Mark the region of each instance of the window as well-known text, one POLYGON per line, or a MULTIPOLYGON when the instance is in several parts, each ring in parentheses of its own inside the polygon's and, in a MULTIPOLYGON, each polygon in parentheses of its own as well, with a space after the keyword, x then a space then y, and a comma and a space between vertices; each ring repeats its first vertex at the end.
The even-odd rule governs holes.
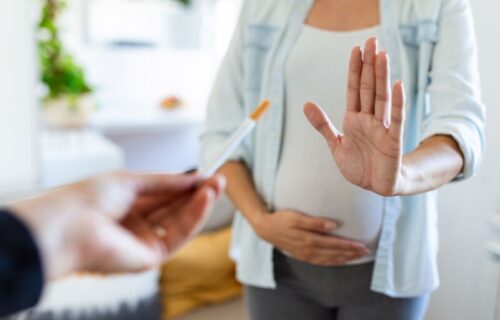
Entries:
POLYGON ((191 5, 186 7, 173 0, 70 0, 68 12, 63 22, 63 37, 69 48, 84 65, 91 81, 97 89, 96 94, 100 109, 119 108, 149 110, 158 108, 160 101, 167 96, 177 96, 193 109, 198 109, 203 112, 219 62, 225 52, 238 16, 241 0, 193 0, 191 5))
POLYGON ((207 0, 195 1, 187 7, 173 0, 87 0, 84 5, 84 21, 83 29, 85 40, 94 44, 121 46, 144 46, 167 47, 175 49, 183 49, 196 50, 205 49, 212 41, 212 17, 215 1, 207 0))

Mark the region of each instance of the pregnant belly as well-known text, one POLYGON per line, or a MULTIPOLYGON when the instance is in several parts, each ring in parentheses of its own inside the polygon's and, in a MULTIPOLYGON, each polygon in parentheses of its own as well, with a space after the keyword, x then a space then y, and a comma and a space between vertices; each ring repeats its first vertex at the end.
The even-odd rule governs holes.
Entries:
POLYGON ((295 210, 311 216, 329 218, 337 221, 340 227, 334 231, 335 235, 362 242, 372 249, 376 248, 381 228, 383 211, 383 197, 358 187, 346 181, 340 173, 336 172, 320 173, 309 172, 282 175, 278 172, 276 184, 274 205, 277 210, 295 210))

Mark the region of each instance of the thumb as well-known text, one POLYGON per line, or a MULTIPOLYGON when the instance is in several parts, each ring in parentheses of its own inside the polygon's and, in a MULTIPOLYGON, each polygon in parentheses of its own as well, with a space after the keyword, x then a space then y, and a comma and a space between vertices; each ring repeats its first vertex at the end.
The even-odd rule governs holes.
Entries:
POLYGON ((311 102, 307 102, 304 107, 304 112, 306 116, 311 124, 324 138, 326 140, 332 151, 337 147, 339 140, 339 133, 337 129, 333 125, 326 114, 319 106, 311 102))

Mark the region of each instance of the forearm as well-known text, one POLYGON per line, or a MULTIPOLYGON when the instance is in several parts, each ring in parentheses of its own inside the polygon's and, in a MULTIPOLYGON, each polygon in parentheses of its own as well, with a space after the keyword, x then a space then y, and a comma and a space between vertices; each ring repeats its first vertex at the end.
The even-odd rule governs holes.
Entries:
POLYGON ((227 181, 226 193, 235 205, 250 223, 255 228, 260 222, 262 217, 268 213, 266 206, 256 191, 252 178, 248 169, 242 162, 231 161, 227 163, 220 169, 219 173, 225 176, 227 181))
POLYGON ((84 204, 78 197, 73 196, 73 192, 65 192, 70 187, 60 188, 39 196, 14 203, 10 206, 16 213, 17 217, 26 223, 30 228, 38 244, 40 250, 44 270, 48 279, 54 279, 79 269, 79 260, 75 251, 74 244, 74 238, 70 230, 75 230, 71 226, 71 222, 77 219, 78 214, 83 214, 86 212, 84 204))
POLYGON ((402 171, 402 180, 399 195, 410 195, 434 190, 448 183, 458 176, 463 169, 464 163, 463 156, 457 143, 451 136, 443 135, 436 135, 422 142, 419 147, 412 152, 403 156, 402 171))

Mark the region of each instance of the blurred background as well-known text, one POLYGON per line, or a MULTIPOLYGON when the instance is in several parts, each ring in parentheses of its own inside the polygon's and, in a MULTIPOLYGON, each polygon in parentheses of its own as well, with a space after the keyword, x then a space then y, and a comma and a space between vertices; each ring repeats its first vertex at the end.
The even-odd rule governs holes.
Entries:
MULTIPOLYGON (((217 69, 226 49, 238 16, 242 0, 0 0, 0 203, 46 189, 101 173, 124 168, 133 170, 181 172, 197 167, 199 156, 199 134, 204 120, 206 103, 217 69)), ((440 194, 440 219, 441 247, 440 255, 441 287, 433 296, 427 319, 500 320, 500 144, 500 127, 494 123, 500 119, 500 64, 499 21, 496 17, 500 3, 487 0, 475 0, 472 5, 476 20, 484 98, 488 111, 489 124, 487 130, 489 147, 482 169, 476 177, 464 183, 448 185, 440 194)), ((234 279, 234 267, 226 256, 230 232, 228 228, 233 210, 227 203, 221 203, 202 235, 164 268, 143 274, 106 277, 80 275, 59 281, 49 286, 39 307, 19 315, 13 319, 142 319, 245 319, 240 287, 234 279)))

